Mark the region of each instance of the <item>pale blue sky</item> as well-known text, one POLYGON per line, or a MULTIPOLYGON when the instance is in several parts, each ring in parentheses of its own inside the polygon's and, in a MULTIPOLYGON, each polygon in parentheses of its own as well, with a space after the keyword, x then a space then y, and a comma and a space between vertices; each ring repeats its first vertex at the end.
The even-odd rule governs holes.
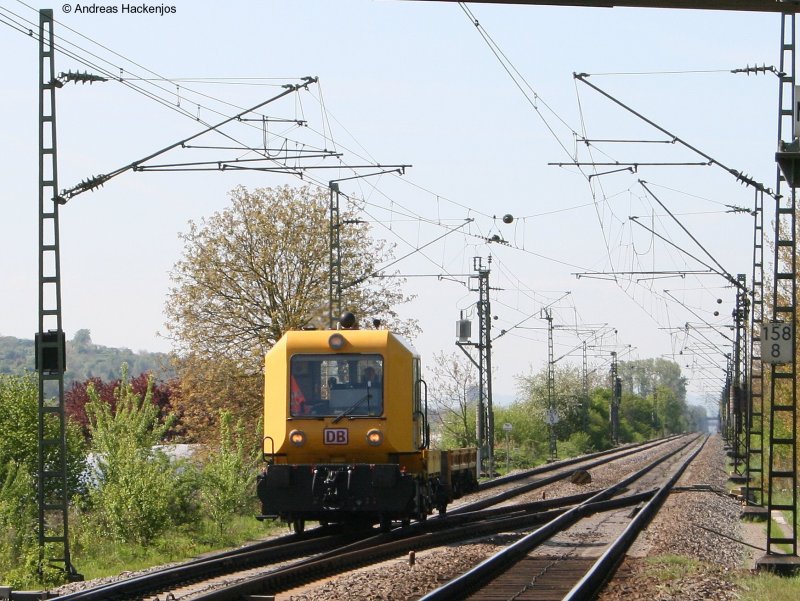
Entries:
MULTIPOLYGON (((396 266, 403 274, 463 274, 472 270, 472 257, 493 255, 492 282, 496 333, 527 318, 568 291, 572 293, 554 305, 556 357, 580 344, 567 325, 607 323, 619 331, 589 362, 598 367, 615 345, 636 347, 628 357, 650 357, 681 350, 684 340, 662 329, 699 321, 661 291, 665 288, 713 324, 729 323, 734 294, 718 276, 620 283, 573 277, 577 271, 703 269, 628 220, 633 214, 696 255, 700 253, 636 183, 641 177, 730 272, 752 274, 752 220, 745 215, 725 213, 725 204, 752 207, 753 193, 715 167, 648 168, 588 180, 574 168, 548 167, 547 162, 569 162, 577 144, 572 131, 593 138, 665 139, 573 78, 572 72, 605 73, 660 72, 648 75, 593 75, 592 81, 716 159, 774 187, 778 80, 772 75, 733 75, 727 71, 756 63, 778 64, 779 15, 636 9, 587 9, 469 4, 470 10, 538 95, 539 115, 511 80, 457 4, 354 0, 242 0, 227 3, 175 0, 175 15, 65 14, 61 5, 28 1, 33 8, 54 7, 57 34, 125 70, 124 77, 142 76, 146 68, 166 78, 277 78, 261 85, 179 82, 181 108, 214 123, 213 109, 234 114, 232 106, 247 107, 276 94, 278 85, 312 74, 322 83, 295 99, 270 106, 265 115, 308 119, 309 128, 288 133, 295 139, 345 152, 345 162, 412 163, 405 177, 386 176, 342 185, 343 192, 366 196, 375 233, 397 244, 397 257, 442 235, 458 220, 474 218, 467 235, 453 233, 396 266), (510 245, 487 244, 482 237, 500 234, 510 245), (500 221, 506 212, 518 218, 509 226, 500 221)), ((63 310, 67 335, 87 327, 98 344, 167 351, 170 343, 159 336, 169 270, 180 254, 177 232, 226 205, 226 192, 236 185, 269 186, 300 181, 271 174, 205 173, 126 173, 95 192, 76 197, 62 211, 63 310)), ((0 221, 0 334, 31 338, 36 328, 37 46, 32 39, 0 23, 0 52, 3 57, 0 145, 3 217, 0 221)), ((114 82, 86 86, 67 85, 58 92, 59 177, 62 188, 116 168, 198 131, 201 125, 114 82)), ((429 361, 435 351, 454 351, 454 321, 478 296, 450 279, 410 278, 407 289, 418 297, 401 312, 420 321, 424 334, 415 343, 429 361)), ((495 390, 506 399, 514 393, 514 375, 543 367, 546 355, 545 321, 535 317, 495 342, 495 390)), ((703 160, 676 145, 597 144, 593 149, 595 160, 692 162, 703 160)), ((693 394, 719 393, 721 370, 689 370, 693 394)), ((0 18, 37 20, 37 12, 14 0, 1 0, 0 18)), ((56 57, 57 71, 86 70, 85 66, 61 54, 56 57)), ((260 129, 241 127, 231 133, 260 145, 260 129)), ((162 83, 167 102, 177 104, 176 83, 162 83)), ((334 170, 312 176, 323 182, 349 173, 334 170)), ((192 160, 187 151, 169 158, 192 160)))

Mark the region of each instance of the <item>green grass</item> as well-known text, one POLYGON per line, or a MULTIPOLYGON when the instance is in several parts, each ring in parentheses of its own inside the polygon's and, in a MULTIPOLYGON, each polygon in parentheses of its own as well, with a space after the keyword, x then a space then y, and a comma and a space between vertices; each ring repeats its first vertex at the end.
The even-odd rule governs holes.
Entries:
POLYGON ((691 574, 697 570, 701 562, 695 559, 679 555, 660 555, 645 559, 648 565, 647 574, 655 577, 662 581, 672 581, 691 574))
MULTIPOLYGON (((222 528, 205 521, 190 527, 177 528, 159 537, 146 546, 119 542, 98 535, 76 520, 71 531, 71 558, 74 566, 87 580, 192 559, 200 555, 233 547, 271 535, 288 533, 286 526, 276 522, 260 522, 251 515, 230 517, 222 528)), ((0 583, 11 586, 16 590, 51 588, 63 582, 63 573, 59 570, 49 570, 42 581, 35 576, 38 553, 35 546, 14 561, 0 547, 0 583)))
MULTIPOLYGON (((781 525, 772 518, 770 518, 771 523, 772 537, 782 537, 786 535, 784 534, 789 527, 781 525)), ((776 546, 782 553, 791 554, 792 552, 792 546, 787 544, 778 544, 773 546, 773 552, 776 546)), ((765 531, 765 537, 766 535, 766 529, 765 531)))
POLYGON ((260 522, 251 516, 237 516, 226 523, 224 529, 219 529, 208 523, 204 523, 197 527, 170 532, 156 539, 149 546, 144 546, 94 538, 86 542, 87 537, 78 535, 72 550, 72 560, 78 571, 87 579, 119 574, 124 571, 132 571, 173 562, 188 560, 202 554, 235 546, 273 534, 285 531, 285 526, 271 522, 260 522))
MULTIPOLYGON (((739 575, 731 574, 722 576, 725 580, 729 580, 735 583, 741 601, 797 601, 800 597, 800 576, 788 577, 779 576, 769 573, 753 573, 741 571, 739 575)), ((662 555, 646 559, 647 568, 646 574, 657 579, 665 586, 703 568, 703 563, 697 560, 683 556, 669 555, 662 555)))
POLYGON ((789 578, 766 573, 739 578, 736 582, 739 588, 741 601, 795 601, 800 598, 800 577, 796 576, 789 578))

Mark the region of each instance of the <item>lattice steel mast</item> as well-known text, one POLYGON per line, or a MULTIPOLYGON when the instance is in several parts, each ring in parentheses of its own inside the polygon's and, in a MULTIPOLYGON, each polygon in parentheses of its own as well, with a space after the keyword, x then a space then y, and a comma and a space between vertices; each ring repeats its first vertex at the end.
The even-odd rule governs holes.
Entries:
POLYGON ((770 519, 767 520, 767 556, 760 560, 759 567, 775 567, 797 558, 797 534, 796 530, 797 508, 797 463, 796 440, 797 433, 796 312, 796 202, 795 189, 800 181, 794 176, 800 157, 796 133, 786 126, 792 118, 794 105, 796 58, 795 44, 796 34, 794 14, 782 14, 778 132, 779 151, 789 151, 782 157, 780 152, 776 157, 780 167, 777 172, 774 252, 773 303, 773 321, 791 326, 791 354, 787 363, 771 363, 770 393, 769 458, 767 481, 768 517, 775 511, 784 512, 788 522, 785 532, 770 519), (789 183, 790 193, 784 197, 781 193, 781 185, 785 180, 789 183), (790 558, 775 547, 787 544, 791 549, 790 558), (788 131, 793 140, 788 145, 782 140, 788 131))
POLYGON ((45 562, 61 563, 70 580, 81 579, 71 562, 69 543, 68 512, 69 493, 67 476, 66 421, 64 405, 65 339, 62 323, 61 304, 61 280, 59 238, 59 215, 56 124, 56 103, 55 90, 62 85, 56 80, 54 58, 53 10, 44 8, 40 11, 39 40, 39 269, 38 330, 35 340, 35 358, 38 377, 38 452, 37 477, 39 562, 41 571, 45 562))
POLYGON ((734 469, 737 475, 740 471, 740 464, 745 457, 743 450, 744 436, 744 421, 746 417, 745 397, 743 367, 745 360, 744 352, 745 348, 745 307, 747 303, 744 274, 738 274, 737 279, 740 286, 737 290, 735 307, 732 313, 732 317, 735 331, 733 356, 732 405, 731 417, 732 421, 732 434, 734 469))
POLYGON ((753 264, 751 299, 749 382, 747 393, 747 432, 745 442, 746 461, 744 500, 745 504, 763 505, 764 499, 763 479, 764 465, 763 440, 764 425, 763 416, 763 404, 764 374, 759 340, 761 324, 764 320, 763 287, 764 269, 764 233, 763 226, 764 208, 763 204, 764 192, 756 189, 754 197, 754 209, 753 213, 754 229, 753 264), (758 486, 754 487, 752 481, 757 478, 758 486), (758 494, 756 499, 755 493, 756 489, 758 494))
POLYGON ((479 351, 479 418, 480 426, 479 430, 483 433, 481 443, 489 474, 493 477, 493 430, 494 429, 492 399, 491 354, 491 315, 489 291, 490 291, 489 279, 491 260, 489 255, 487 267, 483 265, 481 257, 473 257, 473 268, 477 272, 479 299, 477 306, 479 326, 479 341, 477 347, 479 351))
POLYGON ((340 232, 341 228, 339 194, 340 196, 339 185, 335 182, 330 182, 329 187, 330 192, 329 201, 329 294, 328 327, 334 330, 337 320, 342 316, 342 309, 341 305, 342 295, 341 244, 340 232))
POLYGON ((547 419, 549 438, 549 457, 551 461, 557 460, 557 437, 555 428, 558 418, 557 404, 555 393, 555 361, 554 357, 553 324, 552 312, 546 308, 542 310, 544 318, 548 323, 548 350, 547 373, 547 419))
POLYGON ((618 375, 618 368, 617 353, 613 350, 611 353, 612 358, 610 370, 611 397, 610 410, 610 418, 611 440, 613 445, 619 445, 619 412, 621 392, 621 380, 618 375))
POLYGON ((461 323, 467 321, 462 318, 459 322, 459 339, 456 344, 478 370, 478 394, 476 412, 476 435, 479 469, 485 469, 492 477, 494 473, 494 455, 493 451, 494 441, 494 420, 492 400, 491 355, 491 313, 489 295, 490 288, 489 282, 491 255, 487 267, 483 265, 481 257, 473 257, 473 268, 478 274, 469 278, 478 278, 478 288, 470 287, 470 291, 479 293, 479 299, 476 304, 479 326, 479 339, 477 343, 469 342, 469 326, 463 331, 461 323), (469 345, 478 348, 478 357, 477 361, 466 349, 469 345))

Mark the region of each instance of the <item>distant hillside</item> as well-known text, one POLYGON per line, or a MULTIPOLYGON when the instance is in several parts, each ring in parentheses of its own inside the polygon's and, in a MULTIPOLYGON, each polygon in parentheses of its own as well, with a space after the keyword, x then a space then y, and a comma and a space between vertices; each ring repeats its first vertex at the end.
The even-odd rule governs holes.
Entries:
MULTIPOLYGON (((169 367, 168 355, 164 353, 134 352, 126 348, 116 348, 97 345, 92 342, 89 329, 77 330, 74 339, 67 341, 65 382, 68 387, 73 381, 81 381, 91 377, 98 377, 108 382, 119 378, 121 363, 128 363, 131 377, 134 377, 144 372, 153 372, 158 379, 168 379, 175 375, 169 367)), ((7 336, 0 336, 0 374, 19 374, 25 370, 34 371, 34 341, 7 336)))

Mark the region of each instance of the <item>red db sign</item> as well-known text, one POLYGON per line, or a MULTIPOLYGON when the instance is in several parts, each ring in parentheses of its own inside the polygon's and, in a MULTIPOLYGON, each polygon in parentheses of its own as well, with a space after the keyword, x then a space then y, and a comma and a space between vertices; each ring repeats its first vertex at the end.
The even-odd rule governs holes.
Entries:
POLYGON ((344 428, 329 428, 323 430, 324 440, 324 444, 329 445, 348 445, 348 429, 344 428))

